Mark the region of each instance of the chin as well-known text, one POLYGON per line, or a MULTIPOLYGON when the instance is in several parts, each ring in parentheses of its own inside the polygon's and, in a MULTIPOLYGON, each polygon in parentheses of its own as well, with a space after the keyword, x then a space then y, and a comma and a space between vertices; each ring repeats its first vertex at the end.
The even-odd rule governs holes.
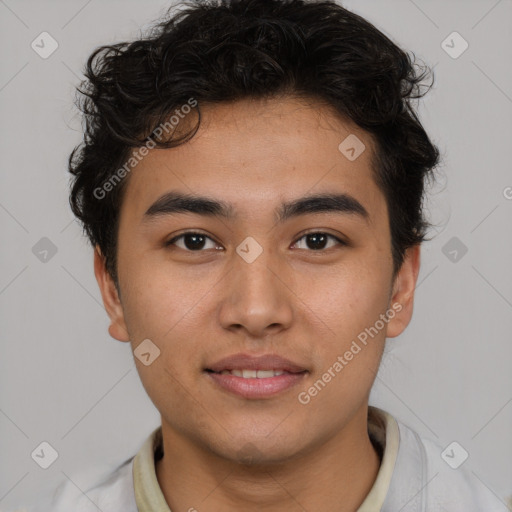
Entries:
POLYGON ((213 451, 218 455, 233 462, 250 467, 266 466, 283 464, 293 459, 298 456, 298 442, 293 442, 292 437, 287 437, 288 444, 283 444, 283 440, 275 440, 271 441, 268 437, 260 438, 256 438, 253 436, 248 436, 244 438, 230 439, 231 446, 216 446, 213 451))

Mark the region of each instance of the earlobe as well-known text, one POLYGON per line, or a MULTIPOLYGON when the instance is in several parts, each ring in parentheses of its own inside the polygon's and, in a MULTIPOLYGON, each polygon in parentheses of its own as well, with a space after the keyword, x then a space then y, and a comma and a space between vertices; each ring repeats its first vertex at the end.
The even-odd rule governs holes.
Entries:
POLYGON ((413 312, 414 296, 420 265, 420 244, 407 249, 405 254, 403 263, 395 279, 393 286, 393 291, 389 306, 396 313, 388 323, 386 337, 395 337, 401 334, 410 322, 413 312))
POLYGON ((115 339, 125 342, 130 341, 128 331, 124 319, 124 313, 117 289, 111 276, 106 269, 105 260, 98 246, 96 246, 94 252, 94 271, 102 297, 105 309, 110 319, 110 325, 108 329, 109 334, 115 339))

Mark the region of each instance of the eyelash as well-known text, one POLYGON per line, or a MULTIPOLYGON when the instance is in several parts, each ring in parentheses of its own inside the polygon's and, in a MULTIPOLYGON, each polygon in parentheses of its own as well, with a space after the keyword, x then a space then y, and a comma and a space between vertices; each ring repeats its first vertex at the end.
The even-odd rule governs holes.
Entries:
MULTIPOLYGON (((295 241, 292 245, 295 245, 301 240, 310 235, 318 234, 327 235, 328 238, 333 239, 338 242, 339 245, 343 246, 347 246, 348 244, 339 238, 329 233, 324 232, 320 231, 312 231, 304 234, 295 241)), ((177 236, 164 243, 165 247, 169 247, 175 244, 176 241, 183 238, 188 235, 199 235, 203 236, 216 243, 212 238, 205 234, 200 232, 194 231, 188 231, 177 236)), ((179 248, 187 252, 203 252, 206 250, 202 249, 196 250, 196 251, 185 248, 179 248)), ((306 249, 310 252, 324 252, 330 248, 324 249, 326 248, 314 250, 312 249, 306 249)))

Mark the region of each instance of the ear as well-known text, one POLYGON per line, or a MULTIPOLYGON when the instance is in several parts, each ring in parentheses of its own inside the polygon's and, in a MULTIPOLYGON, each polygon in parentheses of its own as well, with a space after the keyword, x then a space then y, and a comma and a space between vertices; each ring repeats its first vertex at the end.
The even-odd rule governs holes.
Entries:
POLYGON ((106 269, 105 260, 98 246, 96 246, 94 252, 94 271, 101 293, 104 305, 111 322, 108 331, 112 338, 125 342, 130 341, 128 331, 124 319, 124 313, 114 281, 106 269))
POLYGON ((411 320, 413 312, 414 294, 420 266, 420 245, 418 244, 406 250, 403 263, 394 281, 392 295, 389 306, 390 310, 395 311, 395 316, 391 319, 391 315, 388 315, 390 319, 388 323, 386 337, 395 337, 401 334, 405 329, 411 320))

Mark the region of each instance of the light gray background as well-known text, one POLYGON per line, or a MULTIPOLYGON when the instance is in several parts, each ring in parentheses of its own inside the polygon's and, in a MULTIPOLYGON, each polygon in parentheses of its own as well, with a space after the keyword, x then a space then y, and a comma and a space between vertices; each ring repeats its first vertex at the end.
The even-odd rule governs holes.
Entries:
MULTIPOLYGON (((79 117, 72 107, 73 93, 88 55, 98 45, 134 37, 170 4, 164 1, 42 1, 0 0, 0 29, 2 48, 0 84, 0 152, 1 162, 0 217, 2 240, 0 283, 1 330, 0 383, 0 510, 7 510, 42 495, 66 477, 82 489, 135 453, 151 430, 159 424, 159 415, 142 388, 128 345, 112 340, 107 333, 108 322, 93 273, 92 252, 67 206, 67 156, 81 138, 79 117), (44 471, 29 456, 42 441, 48 441, 60 454, 53 466, 44 471), (58 50, 44 61, 32 49, 30 43, 45 30, 59 42, 58 50), (32 248, 42 237, 48 237, 59 249, 45 264, 32 253, 32 248)), ((424 246, 413 321, 403 335, 390 341, 371 400, 443 447, 456 440, 471 454, 466 463, 486 488, 502 496, 512 494, 512 342, 512 199, 512 169, 512 2, 508 0, 439 1, 417 0, 352 0, 343 4, 371 21, 398 43, 435 68, 436 84, 419 110, 425 127, 444 154, 444 164, 427 206, 437 227, 435 239, 424 246), (454 30, 470 43, 468 50, 457 59, 450 58, 440 44, 454 30), (443 247, 456 236, 469 250, 458 262, 452 262, 443 252, 443 247)))

